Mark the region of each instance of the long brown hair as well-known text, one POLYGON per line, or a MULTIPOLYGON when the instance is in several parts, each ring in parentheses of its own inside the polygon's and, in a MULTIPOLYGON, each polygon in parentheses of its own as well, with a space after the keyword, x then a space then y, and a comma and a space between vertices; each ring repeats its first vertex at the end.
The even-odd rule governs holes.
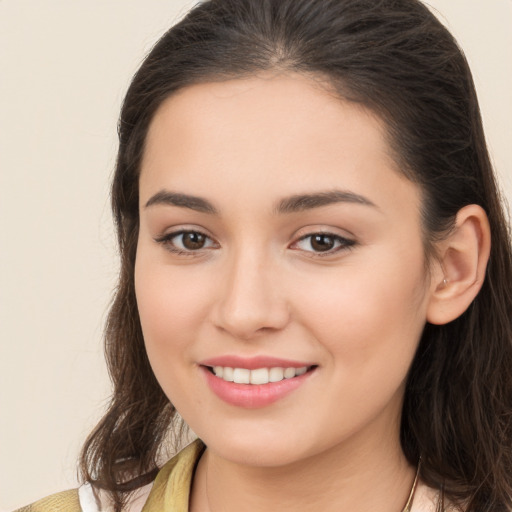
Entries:
POLYGON ((134 265, 138 232, 138 184, 141 160, 149 124, 162 101, 177 90, 195 83, 248 76, 269 68, 326 77, 342 98, 362 104, 379 114, 386 124, 389 140, 403 173, 421 188, 423 195, 423 223, 426 253, 431 255, 435 240, 451 226, 458 210, 471 203, 484 207, 492 229, 492 248, 485 281, 478 296, 464 314, 446 326, 427 325, 409 373, 402 416, 401 439, 404 454, 413 465, 422 456, 421 477, 429 486, 444 490, 445 496, 469 512, 507 511, 512 505, 512 256, 508 226, 488 155, 475 89, 467 62, 452 36, 421 2, 414 0, 210 0, 199 4, 160 39, 137 72, 125 97, 119 124, 119 151, 112 191, 112 205, 117 228, 121 258, 120 280, 106 327, 106 355, 114 389, 109 409, 84 445, 81 460, 82 478, 110 491, 118 511, 131 491, 155 478, 159 452, 171 429, 176 412, 154 377, 144 347, 134 290, 134 265))

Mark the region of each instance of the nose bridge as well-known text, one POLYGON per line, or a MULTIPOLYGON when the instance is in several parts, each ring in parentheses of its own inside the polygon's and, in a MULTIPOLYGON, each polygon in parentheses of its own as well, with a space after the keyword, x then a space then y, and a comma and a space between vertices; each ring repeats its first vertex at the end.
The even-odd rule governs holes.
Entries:
POLYGON ((218 301, 217 325, 237 338, 248 339, 264 331, 281 329, 286 325, 288 318, 288 309, 283 289, 279 285, 279 271, 269 252, 264 249, 245 244, 235 250, 227 257, 225 274, 223 276, 222 293, 218 301))

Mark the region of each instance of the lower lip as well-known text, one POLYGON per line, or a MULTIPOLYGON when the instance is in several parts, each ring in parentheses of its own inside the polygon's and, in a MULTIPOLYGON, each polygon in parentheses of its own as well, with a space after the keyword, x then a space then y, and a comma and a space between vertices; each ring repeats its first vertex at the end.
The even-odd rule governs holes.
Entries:
POLYGON ((302 375, 276 382, 258 385, 246 384, 240 384, 232 382, 228 382, 215 376, 210 370, 203 366, 200 367, 205 376, 210 389, 221 399, 231 405, 251 409, 265 407, 281 399, 302 385, 314 371, 310 370, 302 375))

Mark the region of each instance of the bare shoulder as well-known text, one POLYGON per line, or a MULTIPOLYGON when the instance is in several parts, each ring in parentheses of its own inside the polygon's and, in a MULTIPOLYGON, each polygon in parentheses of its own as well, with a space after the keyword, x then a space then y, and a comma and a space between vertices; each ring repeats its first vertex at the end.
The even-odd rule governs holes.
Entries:
POLYGON ((418 484, 411 509, 411 512, 436 512, 437 506, 439 499, 439 492, 420 481, 418 484))
MULTIPOLYGON (((430 487, 421 481, 417 488, 412 507, 410 512, 437 512, 439 509, 441 498, 439 490, 430 487)), ((461 508, 456 506, 445 498, 443 502, 442 509, 446 512, 464 512, 461 508)))

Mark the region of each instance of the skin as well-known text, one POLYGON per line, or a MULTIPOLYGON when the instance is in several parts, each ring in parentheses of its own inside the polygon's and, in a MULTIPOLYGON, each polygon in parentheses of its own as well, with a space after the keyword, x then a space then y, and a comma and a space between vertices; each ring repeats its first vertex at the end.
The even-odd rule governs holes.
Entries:
POLYGON ((248 79, 191 85, 163 102, 150 125, 140 179, 140 229, 135 272, 136 294, 148 355, 159 383, 182 416, 208 447, 199 464, 192 489, 191 510, 239 511, 282 510, 400 511, 406 502, 415 471, 404 458, 399 442, 399 425, 404 383, 442 274, 439 263, 427 276, 420 218, 420 189, 401 175, 391 156, 381 120, 362 107, 342 101, 315 80, 299 75, 265 75, 248 79), (197 363, 205 359, 230 354, 246 357, 264 355, 314 363, 318 367, 299 388, 272 405, 256 409, 236 407, 220 400, 209 388, 197 363), (336 190, 349 191, 365 198, 368 204, 343 201, 294 213, 275 213, 275 205, 285 197, 336 190), (146 205, 150 199, 164 190, 208 199, 218 212, 213 214, 168 204, 146 205), (209 237, 203 249, 174 253, 184 238, 161 238, 181 229, 200 232, 209 237), (306 236, 323 231, 342 238, 328 255, 319 256, 306 236))

